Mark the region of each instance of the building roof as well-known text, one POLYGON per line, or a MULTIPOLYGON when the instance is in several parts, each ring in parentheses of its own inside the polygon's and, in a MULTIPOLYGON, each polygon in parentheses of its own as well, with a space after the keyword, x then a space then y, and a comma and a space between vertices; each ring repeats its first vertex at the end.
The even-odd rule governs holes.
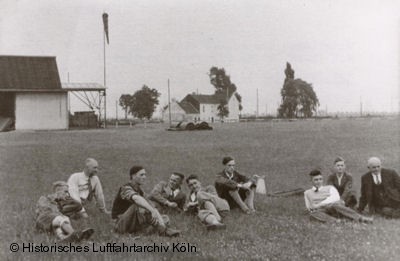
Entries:
POLYGON ((81 83, 75 82, 73 83, 61 83, 62 87, 63 90, 74 91, 98 91, 107 89, 102 85, 97 83, 81 83))
MULTIPOLYGON (((201 104, 220 104, 222 100, 226 100, 226 96, 223 94, 204 95, 200 94, 190 94, 186 96, 190 96, 193 98, 198 102, 201 104)), ((229 97, 230 98, 231 94, 229 97)))
POLYGON ((183 101, 183 102, 178 103, 180 107, 184 110, 186 114, 198 114, 199 112, 191 103, 183 101))
POLYGON ((10 56, 0 55, 0 91, 62 91, 58 70, 55 57, 24 56, 10 56))

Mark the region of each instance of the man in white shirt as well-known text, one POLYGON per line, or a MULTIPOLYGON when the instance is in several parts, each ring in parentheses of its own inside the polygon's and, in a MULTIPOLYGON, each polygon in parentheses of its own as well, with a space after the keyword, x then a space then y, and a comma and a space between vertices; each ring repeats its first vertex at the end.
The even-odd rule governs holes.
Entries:
MULTIPOLYGON (((70 176, 68 180, 69 190, 70 196, 77 201, 83 205, 90 201, 94 197, 96 198, 96 202, 98 207, 101 212, 108 214, 111 213, 105 208, 105 203, 103 191, 100 181, 96 174, 97 174, 98 170, 98 162, 92 158, 88 158, 85 162, 85 169, 81 172, 75 173, 70 176)), ((82 208, 81 216, 87 218, 88 216, 84 208, 82 208)))
POLYGON ((310 217, 317 220, 321 222, 336 222, 339 220, 337 218, 342 216, 355 221, 368 223, 372 223, 373 219, 361 215, 352 209, 345 206, 343 201, 341 200, 338 192, 335 187, 331 186, 332 185, 323 186, 323 178, 321 172, 318 170, 314 170, 310 172, 311 181, 313 185, 311 189, 304 191, 305 203, 306 207, 310 214, 310 217))
POLYGON ((149 198, 154 204, 155 202, 156 207, 161 208, 165 207, 168 209, 182 210, 186 200, 186 194, 182 192, 181 186, 184 179, 184 175, 177 172, 171 174, 168 182, 162 181, 155 186, 151 192, 149 198))

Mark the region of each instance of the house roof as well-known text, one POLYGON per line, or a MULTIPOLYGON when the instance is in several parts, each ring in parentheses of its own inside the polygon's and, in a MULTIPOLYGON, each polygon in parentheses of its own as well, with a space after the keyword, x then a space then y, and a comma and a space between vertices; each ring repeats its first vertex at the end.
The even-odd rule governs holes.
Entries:
POLYGON ((97 83, 83 83, 75 82, 73 83, 61 83, 62 87, 63 90, 74 91, 98 91, 107 89, 102 85, 97 83))
MULTIPOLYGON (((200 103, 203 104, 220 104, 222 100, 226 100, 226 95, 222 94, 205 95, 199 94, 201 95, 195 94, 190 94, 186 96, 190 96, 200 103)), ((232 94, 228 96, 230 97, 229 98, 233 95, 232 94)))
POLYGON ((10 56, 0 55, 0 91, 43 91, 47 90, 52 91, 59 91, 62 89, 55 57, 24 56, 10 56))
POLYGON ((179 103, 178 103, 183 110, 184 110, 186 114, 198 114, 199 112, 191 103, 187 102, 181 102, 179 103))

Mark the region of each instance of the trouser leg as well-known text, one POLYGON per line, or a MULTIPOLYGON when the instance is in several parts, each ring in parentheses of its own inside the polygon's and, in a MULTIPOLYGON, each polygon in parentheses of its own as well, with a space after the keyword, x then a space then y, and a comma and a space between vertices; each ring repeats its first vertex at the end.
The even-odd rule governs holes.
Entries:
POLYGON ((248 209, 247 205, 243 202, 242 198, 241 198, 238 190, 232 190, 230 191, 229 192, 229 193, 232 198, 239 206, 243 211, 248 211, 248 209))
POLYGON ((385 207, 381 209, 380 213, 385 216, 391 218, 400 218, 400 209, 398 208, 385 207))
POLYGON ((250 208, 248 209, 255 210, 254 206, 254 202, 255 188, 251 188, 251 189, 247 191, 246 195, 245 204, 250 208))
POLYGON ((363 216, 354 210, 345 206, 344 205, 339 203, 336 203, 329 206, 329 207, 333 209, 338 213, 343 216, 352 220, 359 221, 360 221, 363 216))
POLYGON ((117 221, 115 225, 115 231, 122 234, 125 233, 132 233, 137 231, 145 226, 147 226, 148 221, 148 217, 146 217, 146 213, 145 209, 141 208, 136 205, 131 205, 125 212, 119 216, 117 221))
POLYGON ((204 208, 210 211, 217 220, 217 221, 221 221, 221 217, 218 212, 213 203, 209 201, 205 201, 204 204, 204 208))
POLYGON ((332 223, 336 222, 337 219, 327 213, 326 209, 320 209, 310 212, 310 219, 325 223, 332 223))

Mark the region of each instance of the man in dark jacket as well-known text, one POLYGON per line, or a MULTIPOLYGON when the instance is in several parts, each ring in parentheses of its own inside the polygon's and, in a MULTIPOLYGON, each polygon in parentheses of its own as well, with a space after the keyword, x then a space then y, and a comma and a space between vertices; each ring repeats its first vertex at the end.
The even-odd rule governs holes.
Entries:
POLYGON ((177 172, 171 174, 168 182, 162 181, 155 186, 151 192, 149 198, 151 200, 155 203, 156 207, 160 208, 175 209, 182 210, 184 205, 186 201, 186 194, 182 192, 181 186, 184 179, 184 175, 177 172))
POLYGON ((168 220, 168 216, 160 214, 158 210, 152 206, 152 204, 148 201, 141 188, 146 179, 146 172, 144 168, 140 166, 133 166, 130 170, 130 182, 120 187, 113 203, 112 212, 112 217, 115 221, 115 231, 118 233, 133 233, 141 231, 150 226, 150 225, 156 228, 160 235, 171 236, 179 236, 180 231, 171 229, 167 227, 168 220))
POLYGON ((216 191, 217 189, 218 196, 228 201, 231 208, 234 208, 238 206, 247 214, 255 213, 254 202, 254 196, 256 188, 257 178, 259 176, 255 176, 251 179, 235 171, 235 160, 231 157, 224 157, 222 162, 225 167, 223 171, 217 174, 215 185, 216 191))
POLYGON ((361 177, 361 195, 358 209, 361 213, 368 204, 369 213, 373 214, 377 213, 387 217, 400 218, 400 178, 396 171, 388 169, 381 168, 381 162, 379 158, 373 157, 368 160, 368 167, 369 171, 361 177))
POLYGON ((346 172, 346 168, 344 159, 338 156, 334 161, 334 173, 328 176, 327 185, 331 185, 335 187, 338 191, 341 198, 345 204, 346 207, 354 208, 356 206, 357 202, 356 192, 353 188, 353 178, 350 174, 346 172))

